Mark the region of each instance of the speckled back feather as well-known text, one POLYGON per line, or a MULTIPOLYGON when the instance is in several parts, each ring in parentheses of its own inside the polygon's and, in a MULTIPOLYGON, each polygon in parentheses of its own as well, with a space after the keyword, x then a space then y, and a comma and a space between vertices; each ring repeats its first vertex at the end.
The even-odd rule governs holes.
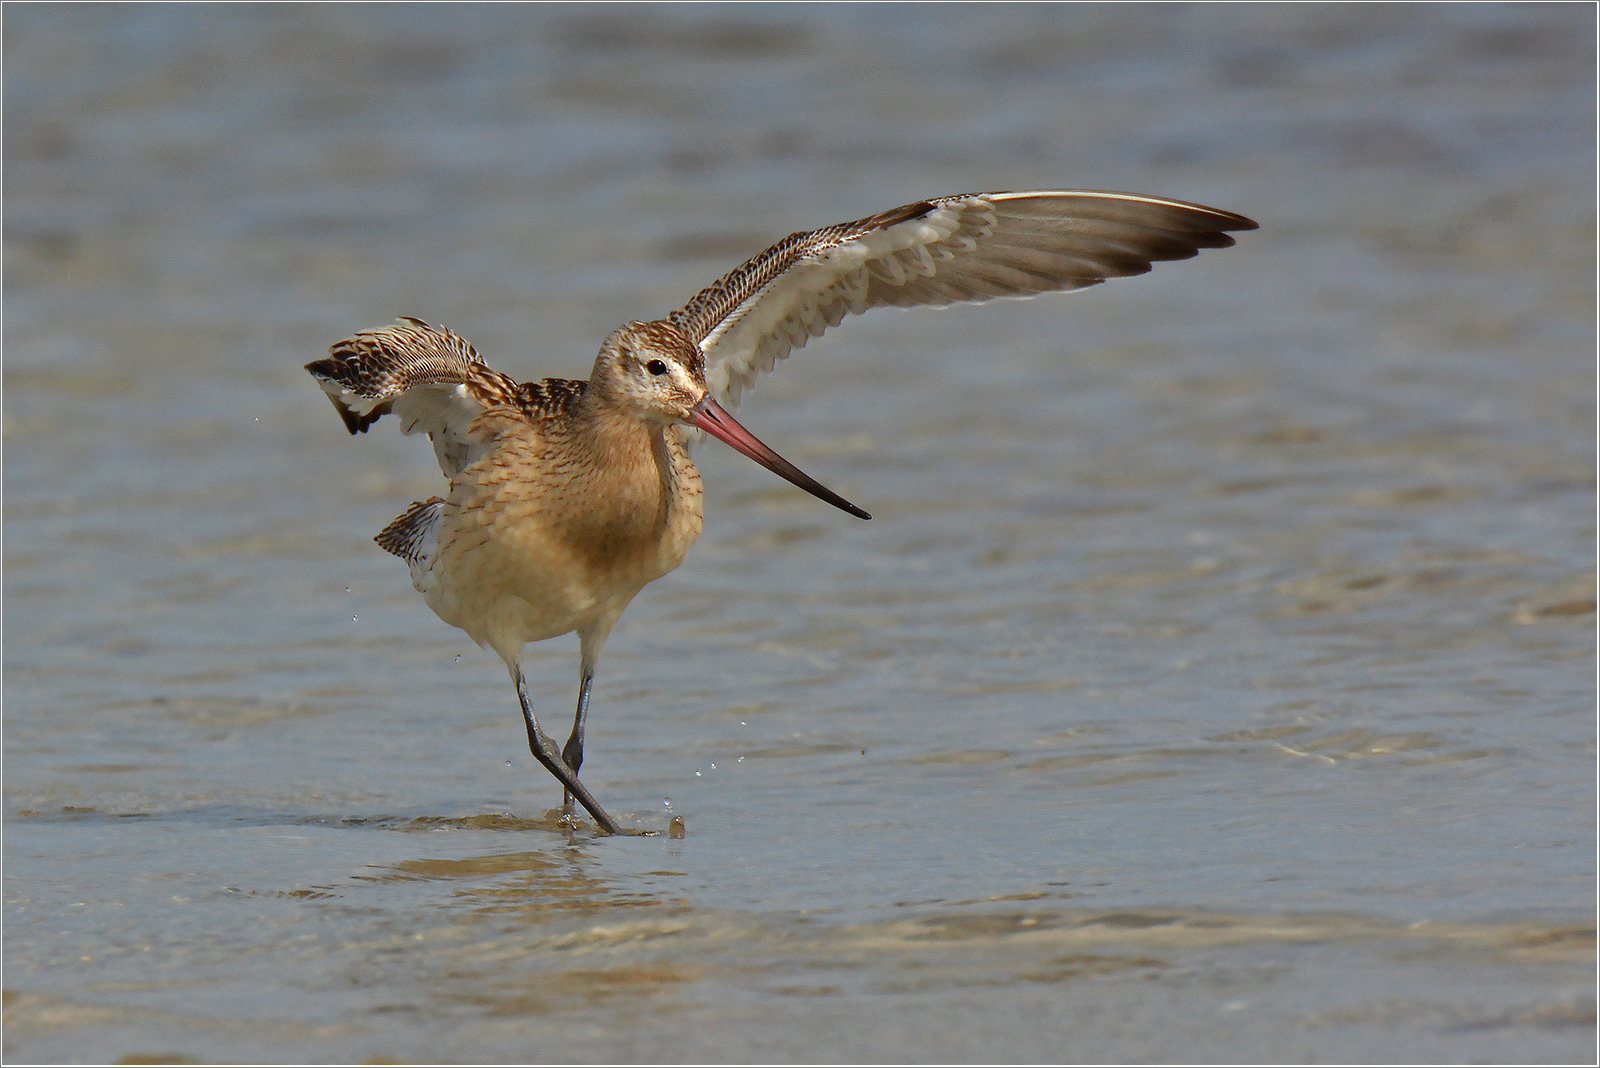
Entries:
POLYGON ((567 412, 584 394, 588 386, 588 381, 548 378, 537 382, 520 383, 517 387, 517 406, 530 418, 542 418, 558 416, 567 412))

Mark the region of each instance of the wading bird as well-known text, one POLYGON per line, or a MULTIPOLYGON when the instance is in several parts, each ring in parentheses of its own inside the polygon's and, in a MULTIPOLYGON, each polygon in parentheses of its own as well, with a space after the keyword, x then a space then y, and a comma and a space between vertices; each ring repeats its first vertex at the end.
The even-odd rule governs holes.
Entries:
POLYGON ((702 487, 681 426, 697 427, 821 499, 863 520, 870 516, 794 467, 744 429, 727 411, 760 372, 847 316, 882 306, 942 305, 1079 289, 1234 243, 1227 231, 1255 229, 1248 218, 1195 204, 1125 193, 1086 191, 977 193, 920 201, 860 220, 791 235, 727 273, 665 319, 622 325, 602 344, 588 380, 521 383, 488 367, 462 337, 413 318, 341 341, 308 366, 353 435, 393 412, 405 434, 427 433, 449 486, 447 495, 415 503, 375 537, 381 547, 408 562, 414 585, 437 615, 501 657, 514 680, 533 756, 564 785, 564 819, 581 803, 605 834, 622 830, 580 782, 585 724, 597 658, 621 611, 646 584, 676 568, 702 529, 702 487), (580 686, 573 729, 562 750, 538 726, 519 663, 524 644, 575 631, 580 638, 580 686))

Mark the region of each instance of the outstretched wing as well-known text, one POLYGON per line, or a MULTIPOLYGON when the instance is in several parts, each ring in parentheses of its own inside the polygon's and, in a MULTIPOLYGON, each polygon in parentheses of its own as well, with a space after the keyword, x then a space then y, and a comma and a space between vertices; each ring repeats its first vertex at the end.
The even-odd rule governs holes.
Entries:
POLYGON ((395 413, 405 434, 428 433, 443 471, 450 478, 475 459, 484 440, 472 430, 473 421, 487 409, 501 407, 526 410, 526 396, 547 384, 519 386, 514 380, 488 367, 465 339, 409 316, 389 327, 361 332, 331 347, 330 356, 305 366, 327 393, 352 434, 365 431, 384 414, 395 413))
POLYGON ((879 306, 941 305, 1080 289, 1110 278, 1145 273, 1154 261, 1190 258, 1201 249, 1232 246, 1227 231, 1255 229, 1256 223, 1242 216, 1190 203, 1124 193, 1088 191, 1035 191, 970 194, 919 202, 853 222, 790 235, 710 285, 670 317, 705 354, 707 385, 723 404, 731 406, 762 371, 845 317, 879 306))

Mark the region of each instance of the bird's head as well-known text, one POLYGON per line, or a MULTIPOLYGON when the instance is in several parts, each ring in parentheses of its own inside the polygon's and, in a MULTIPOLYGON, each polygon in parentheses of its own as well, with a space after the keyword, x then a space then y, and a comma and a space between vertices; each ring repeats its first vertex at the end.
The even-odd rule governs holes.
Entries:
POLYGON ((675 324, 662 320, 630 323, 614 331, 600 349, 589 386, 606 402, 628 411, 654 428, 671 423, 688 424, 709 433, 797 486, 861 519, 871 516, 799 470, 744 428, 717 401, 707 388, 703 354, 675 324))
POLYGON ((703 355, 676 326, 666 321, 632 322, 615 330, 600 348, 591 379, 591 388, 599 390, 608 401, 653 426, 692 422, 690 412, 707 394, 703 355))

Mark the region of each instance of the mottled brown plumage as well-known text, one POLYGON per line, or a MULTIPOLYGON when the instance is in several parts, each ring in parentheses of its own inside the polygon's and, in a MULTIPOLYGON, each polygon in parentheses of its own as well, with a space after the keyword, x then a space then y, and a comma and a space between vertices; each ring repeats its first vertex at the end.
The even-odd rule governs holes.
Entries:
POLYGON ((679 426, 693 425, 721 439, 807 491, 864 519, 868 515, 784 461, 737 424, 726 411, 762 371, 848 315, 885 305, 936 305, 1077 289, 1233 242, 1226 232, 1256 226, 1243 217, 1193 204, 1121 193, 1051 192, 973 194, 922 201, 848 223, 792 234, 723 276, 666 319, 627 324, 606 339, 587 382, 553 379, 521 384, 487 366, 466 340, 414 318, 334 344, 328 358, 307 364, 353 435, 392 412, 405 433, 427 433, 450 487, 447 495, 415 503, 377 535, 378 545, 407 561, 415 584, 435 613, 502 657, 516 685, 533 753, 565 786, 567 815, 576 797, 606 833, 620 830, 578 780, 588 699, 599 652, 622 610, 645 584, 677 567, 701 530, 701 484, 679 426), (581 686, 573 733, 562 751, 537 727, 519 662, 525 643, 576 631, 581 641, 581 686))

